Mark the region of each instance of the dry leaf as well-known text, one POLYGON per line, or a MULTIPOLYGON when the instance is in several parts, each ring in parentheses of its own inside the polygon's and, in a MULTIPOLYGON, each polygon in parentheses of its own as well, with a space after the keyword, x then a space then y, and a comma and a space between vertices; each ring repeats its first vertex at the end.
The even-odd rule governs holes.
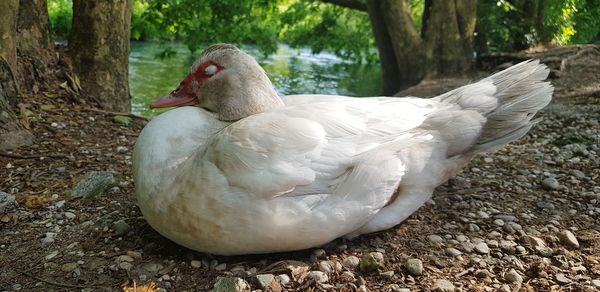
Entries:
POLYGON ((24 204, 26 208, 33 209, 43 207, 49 204, 53 201, 52 197, 48 196, 29 195, 25 198, 25 202, 24 204))
POLYGON ((156 292, 158 291, 155 284, 153 283, 148 284, 138 287, 137 287, 135 281, 133 287, 124 287, 123 290, 125 292, 156 292))

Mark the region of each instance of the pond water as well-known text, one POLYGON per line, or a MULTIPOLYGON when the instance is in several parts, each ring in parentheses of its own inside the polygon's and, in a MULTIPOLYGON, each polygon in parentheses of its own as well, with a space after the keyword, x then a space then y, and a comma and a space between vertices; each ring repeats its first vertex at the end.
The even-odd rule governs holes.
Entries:
MULTIPOLYGON (((305 93, 336 94, 354 96, 372 96, 380 94, 382 90, 382 84, 380 68, 378 64, 359 64, 342 60, 334 55, 329 53, 312 54, 310 49, 293 49, 285 45, 280 45, 276 53, 266 58, 255 48, 246 45, 243 49, 255 57, 265 70, 274 84, 279 94, 283 95, 305 93)), ((132 112, 148 116, 156 115, 159 111, 151 110, 147 107, 151 101, 172 91, 188 73, 189 67, 193 62, 195 57, 182 43, 132 42, 129 63, 129 79, 132 98, 132 112), (165 58, 156 57, 167 48, 175 54, 171 57, 165 58)))

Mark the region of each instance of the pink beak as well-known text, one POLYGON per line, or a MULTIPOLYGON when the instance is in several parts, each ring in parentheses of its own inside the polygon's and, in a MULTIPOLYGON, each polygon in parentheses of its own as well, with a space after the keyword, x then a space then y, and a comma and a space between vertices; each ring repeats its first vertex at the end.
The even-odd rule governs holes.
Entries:
POLYGON ((198 98, 196 96, 189 88, 189 84, 193 77, 192 74, 185 79, 181 83, 177 88, 168 95, 160 98, 156 100, 151 103, 150 108, 178 107, 183 106, 191 106, 199 104, 198 98))

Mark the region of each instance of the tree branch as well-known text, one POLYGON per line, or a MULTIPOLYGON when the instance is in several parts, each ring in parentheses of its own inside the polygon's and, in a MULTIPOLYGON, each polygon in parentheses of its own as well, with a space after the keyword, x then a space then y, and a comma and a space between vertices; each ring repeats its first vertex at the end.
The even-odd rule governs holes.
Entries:
POLYGON ((337 5, 342 7, 360 11, 365 12, 367 12, 367 5, 359 1, 353 0, 321 0, 322 2, 337 5))

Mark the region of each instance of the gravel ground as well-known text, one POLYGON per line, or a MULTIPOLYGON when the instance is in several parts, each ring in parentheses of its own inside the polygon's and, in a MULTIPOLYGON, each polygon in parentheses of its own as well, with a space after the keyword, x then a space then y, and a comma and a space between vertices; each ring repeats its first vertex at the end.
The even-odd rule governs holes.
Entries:
POLYGON ((113 122, 113 115, 87 111, 61 100, 40 97, 29 100, 27 106, 31 111, 31 127, 38 140, 35 145, 0 155, 0 291, 119 291, 125 288, 153 283, 158 291, 205 291, 213 288, 217 291, 424 291, 596 291, 600 289, 600 107, 597 96, 576 104, 557 100, 541 113, 542 120, 526 137, 496 152, 476 157, 462 173, 437 189, 432 200, 396 228, 349 241, 340 239, 319 248, 291 253, 226 257, 203 254, 180 247, 157 234, 144 221, 135 203, 131 174, 131 149, 144 121, 137 118, 128 126, 113 122))

